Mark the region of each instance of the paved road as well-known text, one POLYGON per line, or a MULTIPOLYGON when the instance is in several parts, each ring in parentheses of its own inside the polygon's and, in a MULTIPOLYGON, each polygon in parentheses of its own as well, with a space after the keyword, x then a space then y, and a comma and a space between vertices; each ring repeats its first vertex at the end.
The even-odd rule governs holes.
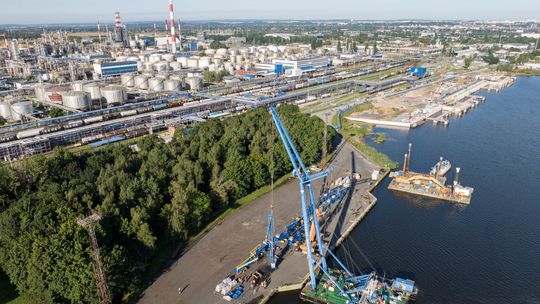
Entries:
MULTIPOLYGON (((249 251, 264 239, 268 212, 272 194, 267 193, 226 218, 224 222, 207 233, 157 279, 145 292, 139 303, 162 303, 166 304, 195 303, 227 303, 214 293, 215 286, 228 275, 232 273, 234 267, 248 256, 249 251)), ((274 190, 274 213, 276 232, 280 230, 300 213, 300 197, 297 179, 290 179, 287 183, 274 190)), ((330 181, 345 174, 350 174, 353 160, 356 171, 367 177, 377 166, 354 150, 351 145, 345 144, 336 157, 332 164, 335 170, 331 175, 330 181)), ((269 289, 285 282, 296 283, 307 274, 307 263, 304 256, 300 253, 293 253, 283 261, 278 270, 272 276, 272 281, 269 289)), ((367 184, 358 183, 346 208, 339 211, 335 217, 340 223, 332 225, 339 227, 339 231, 344 231, 358 207, 355 201, 360 202, 361 195, 357 195, 358 191, 365 191, 367 184)), ((322 185, 321 181, 314 184, 314 190, 318 197, 322 185)), ((257 291, 257 295, 265 291, 257 291)), ((245 298, 250 298, 248 293, 245 298)))

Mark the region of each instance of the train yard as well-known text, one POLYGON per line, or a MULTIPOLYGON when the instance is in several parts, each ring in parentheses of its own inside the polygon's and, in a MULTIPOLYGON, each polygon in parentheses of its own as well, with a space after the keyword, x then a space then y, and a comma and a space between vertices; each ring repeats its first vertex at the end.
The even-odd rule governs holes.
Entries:
MULTIPOLYGON (((337 69, 328 68, 300 77, 274 77, 250 80, 232 85, 213 86, 199 92, 187 91, 172 91, 160 94, 165 96, 142 101, 146 95, 142 94, 135 100, 119 105, 113 104, 105 108, 71 114, 55 118, 38 119, 25 123, 11 125, 0 128, 0 161, 9 162, 35 155, 49 152, 56 147, 88 144, 92 142, 114 136, 133 137, 159 132, 171 126, 183 126, 215 117, 223 117, 241 112, 248 108, 283 102, 305 103, 308 98, 325 96, 354 91, 372 94, 379 91, 388 89, 398 84, 413 80, 402 76, 411 62, 405 59, 395 61, 375 63, 354 71, 341 72, 337 69), (377 82, 358 79, 372 74, 400 68, 400 73, 392 72, 394 77, 377 82)), ((32 95, 31 91, 25 90, 18 93, 24 96, 32 95)))

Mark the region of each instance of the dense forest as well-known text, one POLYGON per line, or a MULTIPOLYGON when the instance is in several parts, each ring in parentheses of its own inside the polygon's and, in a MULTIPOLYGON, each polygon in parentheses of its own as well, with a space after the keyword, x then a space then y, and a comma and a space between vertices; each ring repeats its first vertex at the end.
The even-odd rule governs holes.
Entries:
MULTIPOLYGON (((167 246, 180 245, 220 214, 235 204, 237 200, 258 188, 269 183, 272 171, 276 178, 290 173, 291 169, 287 156, 267 109, 258 109, 221 121, 213 119, 189 129, 177 131, 172 142, 165 144, 156 136, 141 138, 136 142, 138 149, 134 149, 132 142, 75 153, 64 149, 59 149, 44 157, 37 157, 9 166, 0 166, 0 265, 20 293, 42 303, 97 303, 95 285, 87 231, 75 221, 96 210, 103 218, 95 227, 110 291, 116 304, 137 295, 145 285, 144 279, 156 256, 167 246)), ((294 105, 281 105, 278 110, 305 162, 309 164, 319 161, 322 148, 324 122, 320 119, 303 114, 294 105)), ((331 129, 329 139, 335 134, 331 129)))

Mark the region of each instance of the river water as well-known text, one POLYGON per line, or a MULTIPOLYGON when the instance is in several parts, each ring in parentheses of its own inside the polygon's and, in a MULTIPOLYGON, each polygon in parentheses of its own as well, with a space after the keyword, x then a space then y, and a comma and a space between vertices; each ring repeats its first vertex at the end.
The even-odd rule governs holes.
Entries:
MULTIPOLYGON (((419 288, 418 303, 540 303, 540 77, 518 78, 514 85, 497 93, 479 93, 487 97, 486 101, 459 119, 452 119, 448 127, 434 126, 430 123, 414 130, 378 129, 386 134, 386 142, 375 147, 401 164, 409 142, 413 143, 411 169, 418 172, 428 172, 441 155, 452 162, 453 169, 457 166, 462 168, 461 180, 463 185, 476 188, 469 206, 399 194, 387 190, 388 178, 373 193, 378 199, 378 204, 355 230, 337 253, 352 268, 366 272, 374 269, 389 277, 399 276, 415 280, 419 288)), ((300 303, 295 292, 273 297, 272 303, 300 303)))

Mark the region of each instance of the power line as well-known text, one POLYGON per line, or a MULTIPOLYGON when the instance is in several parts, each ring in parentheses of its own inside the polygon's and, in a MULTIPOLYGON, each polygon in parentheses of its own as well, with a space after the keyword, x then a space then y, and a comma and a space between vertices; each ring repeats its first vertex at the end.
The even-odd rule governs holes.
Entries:
POLYGON ((96 282, 98 291, 98 295, 100 299, 100 304, 111 304, 111 300, 109 292, 107 286, 105 274, 104 269, 102 262, 96 237, 94 227, 95 223, 101 219, 101 216, 95 213, 83 219, 78 219, 77 223, 87 229, 90 237, 92 253, 93 263, 94 272, 96 276, 96 282))

